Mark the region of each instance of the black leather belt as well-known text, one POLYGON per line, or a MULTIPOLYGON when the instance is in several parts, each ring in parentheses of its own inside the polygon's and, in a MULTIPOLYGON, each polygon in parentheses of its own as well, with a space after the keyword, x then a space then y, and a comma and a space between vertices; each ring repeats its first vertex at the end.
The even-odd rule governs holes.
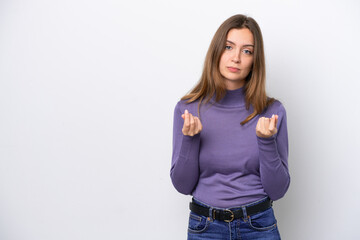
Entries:
MULTIPOLYGON (((227 222, 230 222, 234 220, 234 219, 238 219, 244 217, 242 209, 233 210, 231 209, 219 209, 213 208, 212 213, 212 218, 215 219, 227 222)), ((254 215, 255 214, 266 210, 272 206, 273 201, 268 198, 264 201, 258 204, 246 207, 246 212, 248 216, 254 215)), ((190 210, 195 213, 206 217, 209 217, 210 209, 209 207, 202 206, 197 204, 193 201, 194 202, 190 202, 190 210)))

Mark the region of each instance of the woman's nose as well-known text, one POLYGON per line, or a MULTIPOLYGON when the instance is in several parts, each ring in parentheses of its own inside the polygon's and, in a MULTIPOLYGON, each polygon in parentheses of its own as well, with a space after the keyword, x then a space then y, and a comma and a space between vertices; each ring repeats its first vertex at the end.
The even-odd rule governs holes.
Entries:
POLYGON ((235 63, 240 63, 240 54, 239 53, 235 53, 233 57, 232 56, 232 61, 235 63))

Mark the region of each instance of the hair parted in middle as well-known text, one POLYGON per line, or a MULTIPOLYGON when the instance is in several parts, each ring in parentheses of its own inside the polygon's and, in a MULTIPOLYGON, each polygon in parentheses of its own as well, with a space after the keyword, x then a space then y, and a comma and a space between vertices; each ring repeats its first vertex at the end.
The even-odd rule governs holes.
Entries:
POLYGON ((255 111, 239 124, 243 125, 259 114, 268 106, 272 104, 275 100, 274 98, 268 98, 265 89, 265 77, 266 79, 264 49, 263 40, 260 28, 256 21, 253 18, 240 14, 231 17, 221 24, 214 36, 209 47, 205 60, 201 77, 199 81, 193 89, 187 94, 180 99, 183 100, 187 100, 186 103, 190 103, 199 100, 198 107, 198 113, 200 118, 200 106, 203 102, 208 103, 212 97, 216 94, 215 99, 217 102, 225 96, 226 92, 226 88, 224 79, 220 72, 219 67, 220 59, 225 49, 228 32, 232 29, 239 29, 246 28, 250 30, 254 38, 254 57, 252 69, 246 79, 244 87, 245 91, 246 109, 248 110, 251 104, 254 110, 255 111))

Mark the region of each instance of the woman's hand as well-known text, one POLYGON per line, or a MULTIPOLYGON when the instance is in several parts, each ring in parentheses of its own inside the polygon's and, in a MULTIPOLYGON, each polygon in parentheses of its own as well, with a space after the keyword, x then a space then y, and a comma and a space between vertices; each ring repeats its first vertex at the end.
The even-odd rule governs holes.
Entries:
POLYGON ((272 117, 271 118, 267 118, 263 117, 259 118, 256 128, 256 135, 259 137, 267 138, 272 136, 277 133, 277 127, 276 129, 278 119, 278 115, 272 115, 272 117))
POLYGON ((199 118, 195 116, 195 118, 190 112, 189 114, 188 110, 185 110, 185 113, 181 116, 184 120, 184 126, 183 124, 182 132, 184 135, 193 136, 197 134, 202 130, 202 126, 201 122, 199 118))

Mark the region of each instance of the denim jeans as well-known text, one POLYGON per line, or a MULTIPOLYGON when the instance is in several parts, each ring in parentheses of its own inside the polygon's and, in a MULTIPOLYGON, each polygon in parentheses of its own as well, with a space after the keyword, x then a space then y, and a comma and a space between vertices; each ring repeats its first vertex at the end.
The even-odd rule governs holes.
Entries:
POLYGON ((264 198, 260 200, 237 208, 232 208, 232 210, 242 209, 245 217, 239 219, 235 219, 231 222, 226 222, 218 220, 214 220, 212 217, 212 207, 205 204, 195 199, 193 200, 200 205, 210 207, 210 217, 201 216, 191 211, 189 216, 188 235, 188 240, 202 240, 206 239, 227 240, 240 240, 256 239, 277 240, 281 239, 274 214, 273 208, 271 207, 264 211, 250 216, 247 215, 245 207, 260 203, 261 202, 267 200, 264 198))

